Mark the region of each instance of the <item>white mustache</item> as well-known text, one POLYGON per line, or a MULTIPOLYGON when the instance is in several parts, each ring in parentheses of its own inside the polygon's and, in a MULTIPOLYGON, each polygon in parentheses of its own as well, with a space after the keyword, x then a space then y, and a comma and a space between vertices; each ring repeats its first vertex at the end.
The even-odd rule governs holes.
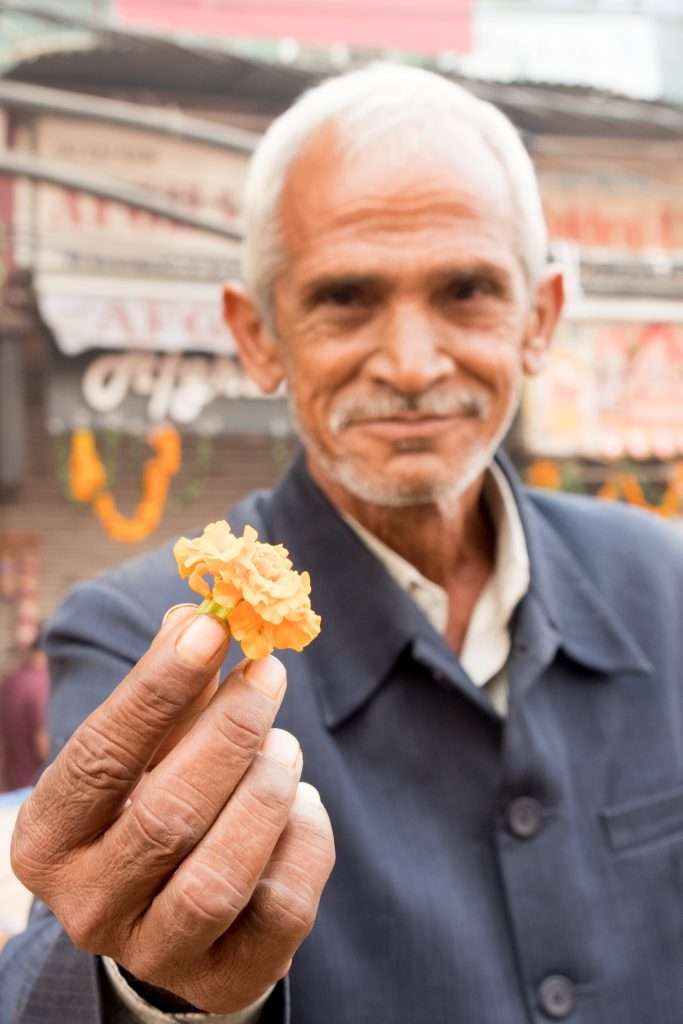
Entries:
POLYGON ((440 392, 427 392, 414 396, 391 392, 367 398, 352 398, 340 402, 330 415, 329 423, 332 433, 336 434, 355 422, 396 417, 408 413, 419 413, 425 416, 461 416, 467 418, 481 418, 488 412, 489 404, 478 394, 471 392, 448 393, 440 392))

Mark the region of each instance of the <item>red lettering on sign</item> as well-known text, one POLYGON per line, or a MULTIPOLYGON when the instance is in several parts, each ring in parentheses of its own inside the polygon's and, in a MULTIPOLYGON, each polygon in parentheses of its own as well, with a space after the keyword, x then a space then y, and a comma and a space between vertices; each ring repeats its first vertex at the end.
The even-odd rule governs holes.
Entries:
POLYGON ((667 204, 651 204, 643 208, 634 203, 633 212, 625 213, 605 211, 596 206, 566 206, 562 202, 545 198, 545 213, 550 236, 557 239, 569 239, 589 247, 615 248, 639 251, 645 248, 669 249, 683 247, 683 213, 667 204))

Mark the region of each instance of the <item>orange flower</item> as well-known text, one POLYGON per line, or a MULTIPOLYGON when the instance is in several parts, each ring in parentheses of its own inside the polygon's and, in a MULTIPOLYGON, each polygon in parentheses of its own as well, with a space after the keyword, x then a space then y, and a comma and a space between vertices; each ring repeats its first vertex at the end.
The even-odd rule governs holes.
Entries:
POLYGON ((106 472, 97 452, 94 435, 88 430, 78 430, 73 434, 69 465, 69 473, 72 496, 78 501, 85 503, 92 501, 95 496, 107 483, 106 472))
POLYGON ((556 490, 561 489, 562 483, 560 470, 556 464, 549 460, 537 460, 528 467, 526 474, 526 482, 531 486, 556 490))
POLYGON ((200 609, 219 615, 228 622, 232 635, 239 641, 246 656, 253 659, 265 656, 275 648, 290 648, 300 651, 317 636, 320 630, 320 617, 312 611, 310 600, 310 578, 307 572, 295 572, 285 547, 259 542, 254 527, 246 526, 241 537, 235 536, 225 521, 208 524, 201 536, 194 539, 180 538, 173 549, 181 577, 187 578, 191 588, 205 599, 200 609), (213 588, 204 580, 207 575, 213 577, 213 588))

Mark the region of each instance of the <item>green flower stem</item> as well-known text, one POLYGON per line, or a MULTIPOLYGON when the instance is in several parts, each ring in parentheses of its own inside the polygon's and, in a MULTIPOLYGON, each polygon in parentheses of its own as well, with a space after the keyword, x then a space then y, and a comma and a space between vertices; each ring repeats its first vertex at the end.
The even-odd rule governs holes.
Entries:
POLYGON ((228 623, 230 614, 233 609, 225 607, 211 598, 207 598, 199 605, 198 612, 212 615, 228 623))

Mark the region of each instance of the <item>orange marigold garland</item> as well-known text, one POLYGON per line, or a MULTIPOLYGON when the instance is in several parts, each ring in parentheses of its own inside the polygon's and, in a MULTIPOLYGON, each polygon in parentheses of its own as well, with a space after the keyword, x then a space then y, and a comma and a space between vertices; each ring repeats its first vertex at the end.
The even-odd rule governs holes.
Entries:
MULTIPOLYGON (((680 516, 683 509, 683 462, 677 462, 673 468, 673 475, 658 504, 649 501, 637 476, 632 473, 622 472, 607 480, 596 492, 596 497, 607 502, 621 499, 632 505, 646 509, 664 518, 680 516)), ((561 489, 562 483, 560 471, 553 462, 538 459, 528 467, 525 476, 527 482, 531 485, 556 490, 561 489)))
POLYGON ((255 659, 271 653, 274 648, 289 648, 300 651, 319 635, 321 619, 310 607, 310 574, 294 570, 287 551, 281 544, 273 545, 258 541, 257 531, 247 524, 241 537, 234 536, 227 521, 208 524, 200 537, 194 539, 180 538, 174 546, 174 554, 181 577, 187 579, 190 587, 205 599, 198 610, 222 617, 248 658, 255 659), (207 583, 205 576, 213 576, 213 588, 207 583))
POLYGON ((561 488, 562 484, 562 480, 560 471, 556 463, 549 460, 537 460, 528 467, 526 475, 526 480, 529 485, 536 487, 556 490, 561 488))
POLYGON ((107 474, 98 452, 94 436, 91 430, 80 430, 73 433, 69 465, 69 478, 71 493, 76 500, 91 504, 106 531, 113 539, 126 542, 143 540, 156 529, 162 517, 172 476, 180 469, 182 457, 181 437, 171 425, 154 429, 148 440, 156 455, 145 462, 143 474, 143 494, 133 516, 127 517, 118 511, 114 497, 106 488, 107 474))

